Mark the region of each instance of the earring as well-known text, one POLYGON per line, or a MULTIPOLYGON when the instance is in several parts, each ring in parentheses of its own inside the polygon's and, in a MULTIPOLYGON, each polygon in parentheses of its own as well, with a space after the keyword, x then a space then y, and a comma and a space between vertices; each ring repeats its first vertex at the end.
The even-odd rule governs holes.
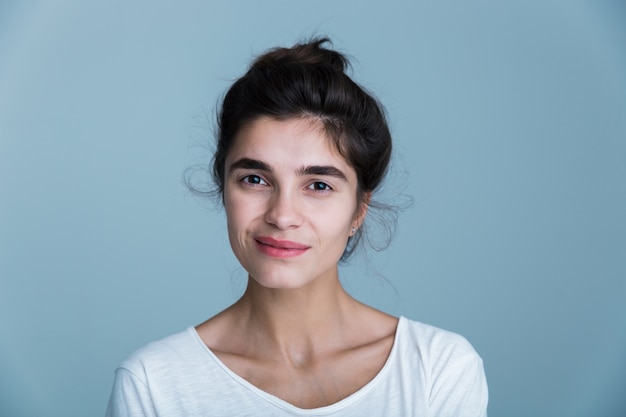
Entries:
POLYGON ((354 227, 352 227, 351 229, 351 233, 353 236, 356 232, 358 230, 354 227))

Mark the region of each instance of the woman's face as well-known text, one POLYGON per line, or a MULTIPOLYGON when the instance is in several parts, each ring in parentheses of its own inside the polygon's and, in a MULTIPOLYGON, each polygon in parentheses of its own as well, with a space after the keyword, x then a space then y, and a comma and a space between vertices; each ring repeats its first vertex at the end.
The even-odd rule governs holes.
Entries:
POLYGON ((265 287, 286 289, 303 287, 316 280, 336 278, 338 262, 344 250, 352 228, 359 226, 365 214, 365 204, 361 210, 357 210, 357 180, 355 171, 335 149, 318 124, 306 119, 277 120, 262 116, 244 127, 238 134, 226 158, 224 197, 230 243, 235 255, 252 278, 265 287))

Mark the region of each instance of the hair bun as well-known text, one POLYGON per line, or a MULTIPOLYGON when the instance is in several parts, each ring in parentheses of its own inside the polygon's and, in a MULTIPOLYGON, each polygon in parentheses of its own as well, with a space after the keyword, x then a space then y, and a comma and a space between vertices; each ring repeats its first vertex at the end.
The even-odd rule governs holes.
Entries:
POLYGON ((349 63, 348 59, 338 52, 325 48, 324 43, 332 44, 331 40, 325 37, 323 38, 315 38, 307 42, 297 44, 290 48, 277 47, 259 57, 253 62, 251 69, 260 69, 271 68, 277 66, 295 64, 299 65, 306 64, 330 68, 335 71, 343 73, 349 67, 349 63))

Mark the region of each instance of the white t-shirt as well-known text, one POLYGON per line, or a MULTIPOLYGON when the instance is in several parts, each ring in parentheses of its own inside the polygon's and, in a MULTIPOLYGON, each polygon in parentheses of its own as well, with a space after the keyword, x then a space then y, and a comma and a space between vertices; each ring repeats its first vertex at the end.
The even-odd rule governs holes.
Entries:
POLYGON ((148 345, 131 355, 116 371, 114 384, 107 411, 106 417, 135 417, 140 416, 161 417, 312 416, 345 416, 364 417, 383 416, 486 417, 488 394, 482 361, 473 348, 462 336, 402 317, 399 321, 392 350, 384 366, 372 380, 356 392, 334 404, 313 409, 302 409, 261 390, 237 375, 224 365, 202 341, 192 326, 184 331, 148 345))

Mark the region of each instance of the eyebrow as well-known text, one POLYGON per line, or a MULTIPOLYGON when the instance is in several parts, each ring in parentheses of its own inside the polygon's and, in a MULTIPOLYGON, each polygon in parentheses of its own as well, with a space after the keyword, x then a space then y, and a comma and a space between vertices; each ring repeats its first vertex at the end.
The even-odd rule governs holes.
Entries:
POLYGON ((230 165, 228 170, 230 174, 237 169, 247 169, 260 170, 268 172, 272 172, 271 167, 265 163, 261 161, 248 158, 241 158, 230 165))
POLYGON ((333 166, 322 166, 315 165, 304 167, 298 170, 297 174, 304 176, 308 175, 329 176, 337 178, 342 180, 347 181, 347 177, 342 171, 337 168, 333 166))
MULTIPOLYGON (((300 168, 297 172, 297 176, 317 175, 334 177, 342 180, 347 181, 347 176, 339 169, 333 166, 328 165, 312 165, 300 168)), ((241 158, 230 165, 227 172, 231 173, 238 169, 248 169, 264 171, 269 173, 273 172, 272 168, 269 165, 262 161, 249 158, 241 158)))

